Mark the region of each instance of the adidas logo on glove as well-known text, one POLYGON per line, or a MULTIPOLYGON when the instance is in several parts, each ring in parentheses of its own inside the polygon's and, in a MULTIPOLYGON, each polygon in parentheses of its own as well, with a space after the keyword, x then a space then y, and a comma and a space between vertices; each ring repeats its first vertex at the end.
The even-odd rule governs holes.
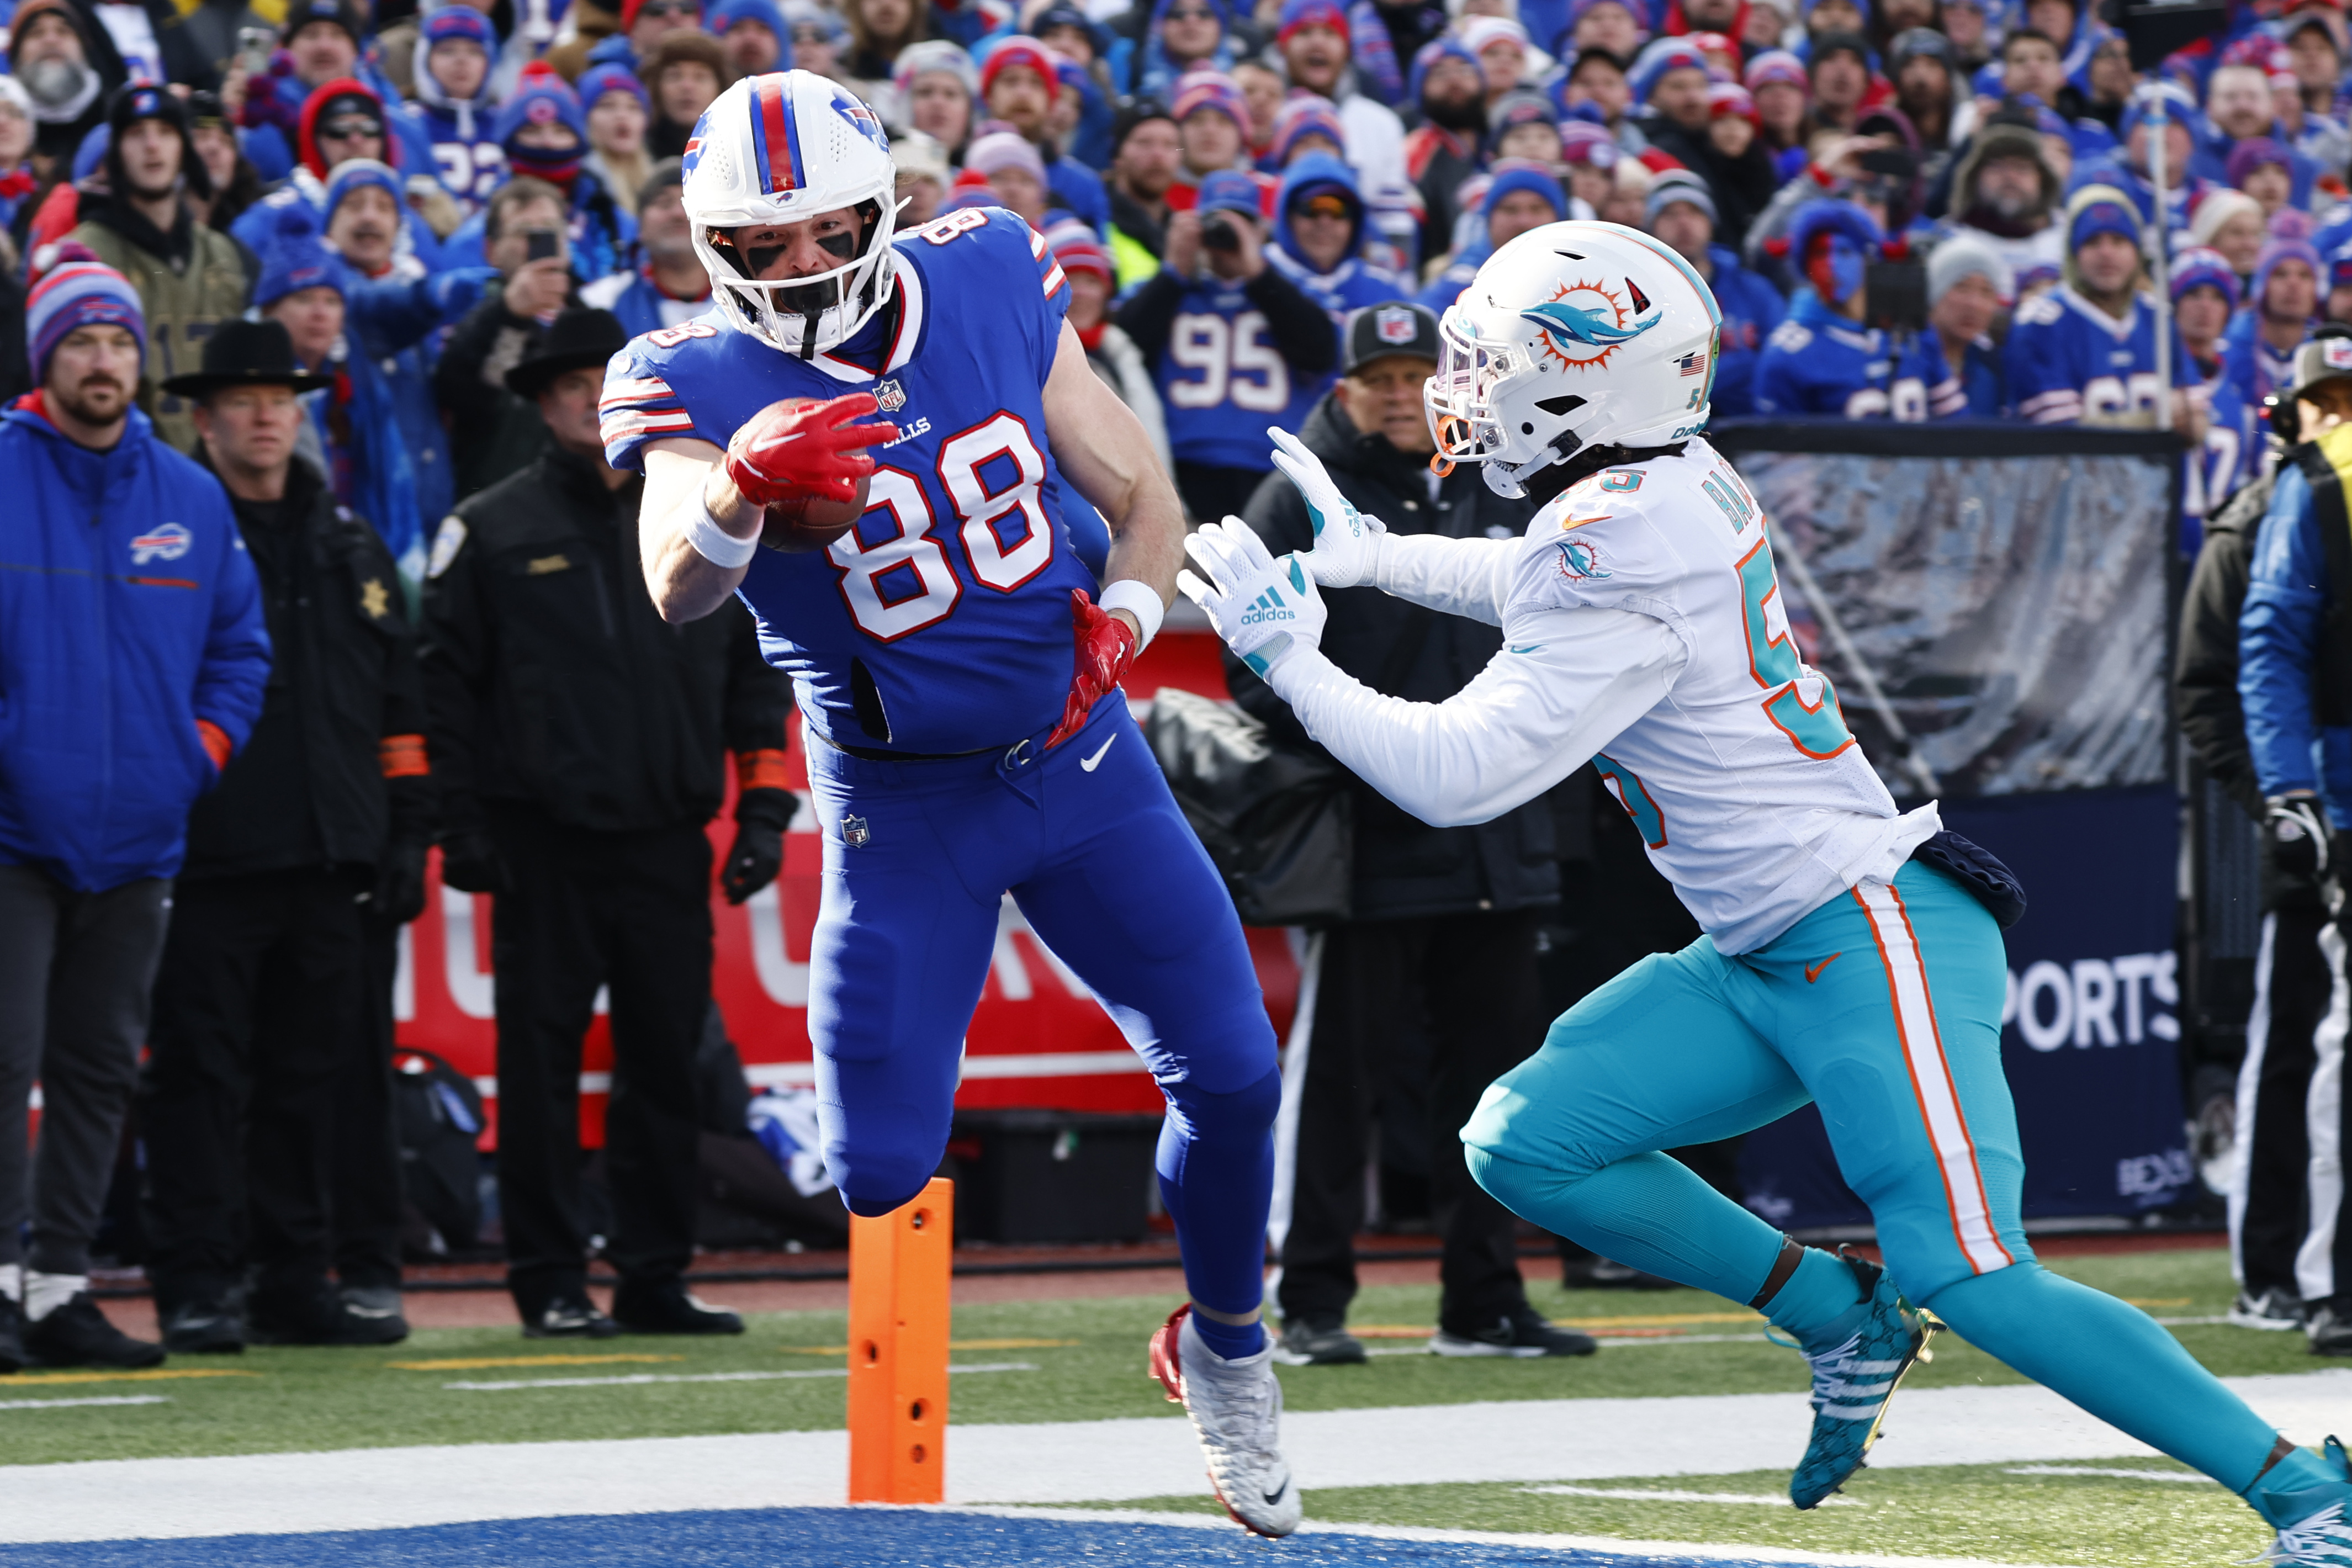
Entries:
POLYGON ((1289 608, 1281 598, 1277 590, 1270 589, 1253 603, 1241 618, 1241 625, 1246 626, 1297 620, 1297 612, 1289 608))

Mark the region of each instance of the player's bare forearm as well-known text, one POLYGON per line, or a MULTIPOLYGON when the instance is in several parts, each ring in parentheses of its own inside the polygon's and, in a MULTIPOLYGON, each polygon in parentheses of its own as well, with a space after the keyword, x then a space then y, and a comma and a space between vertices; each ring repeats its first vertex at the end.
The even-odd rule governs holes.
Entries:
MULTIPOLYGON (((1170 479, 1157 461, 1149 437, 1134 415, 1092 371, 1075 331, 1065 321, 1054 367, 1043 393, 1049 445, 1061 473, 1103 514, 1111 535, 1105 584, 1129 578, 1146 584, 1166 603, 1173 602, 1176 574, 1182 561, 1184 529, 1181 507, 1170 479)), ((1114 611, 1123 618, 1134 620, 1127 611, 1114 611)))
POLYGON ((760 509, 746 504, 724 472, 721 449, 709 442, 671 437, 645 447, 646 483, 641 505, 639 536, 643 572, 655 607, 671 624, 684 624, 712 613, 737 590, 748 568, 719 566, 696 549, 683 529, 688 519, 702 506, 727 533, 738 539, 756 539, 763 521, 760 509))

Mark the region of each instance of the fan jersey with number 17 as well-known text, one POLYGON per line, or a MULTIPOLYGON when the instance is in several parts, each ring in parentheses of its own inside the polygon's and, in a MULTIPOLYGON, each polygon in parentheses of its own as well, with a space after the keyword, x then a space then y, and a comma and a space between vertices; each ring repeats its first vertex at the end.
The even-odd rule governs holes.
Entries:
POLYGON ((802 710, 819 734, 842 745, 924 754, 958 753, 1011 743, 1058 721, 1074 672, 1071 590, 1096 588, 1095 577, 1073 549, 1048 442, 1041 394, 1055 361, 1069 289, 1045 243, 1019 216, 998 207, 961 210, 897 238, 896 302, 836 350, 804 362, 736 329, 718 311, 635 339, 608 364, 600 415, 608 459, 618 468, 641 468, 646 444, 667 437, 698 438, 724 447, 742 424, 776 400, 872 391, 900 437, 868 450, 877 465, 860 522, 823 552, 756 553, 739 593, 756 615, 764 657, 793 677, 802 710))

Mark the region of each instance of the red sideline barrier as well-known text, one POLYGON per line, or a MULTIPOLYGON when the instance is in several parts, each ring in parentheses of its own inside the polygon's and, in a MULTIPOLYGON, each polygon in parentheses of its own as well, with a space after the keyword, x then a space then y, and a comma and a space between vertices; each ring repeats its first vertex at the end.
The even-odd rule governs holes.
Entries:
MULTIPOLYGON (((1008 900, 1003 906, 991 974, 971 1027, 958 1106, 1045 1108, 1112 1112, 1151 1112, 1162 1107, 1160 1093, 1118 1031, 1076 978, 1045 948, 1008 900)), ((776 885, 737 909, 711 889, 716 943, 714 993, 755 1088, 813 1082, 806 1011, 808 947, 819 900, 822 847, 805 793, 804 758, 797 737, 789 753, 792 782, 804 804, 786 838, 785 868, 776 885)), ((404 931, 395 1006, 399 1044, 432 1051, 478 1080, 495 1112, 495 1044, 490 964, 489 899, 461 894, 440 884, 437 858, 430 871, 427 910, 404 931)), ((1164 685, 1223 697, 1226 692, 1213 636, 1172 631, 1156 639, 1125 685, 1139 701, 1164 685)), ((1286 936, 1279 930, 1252 929, 1248 937, 1275 1027, 1285 1032, 1297 997, 1297 973, 1286 936)), ((601 1005, 586 1037, 582 1089, 583 1138, 599 1145, 612 1058, 608 1025, 601 1005)), ((714 857, 724 854, 734 832, 730 810, 711 824, 714 857)), ((483 1145, 494 1146, 495 1120, 483 1145)))

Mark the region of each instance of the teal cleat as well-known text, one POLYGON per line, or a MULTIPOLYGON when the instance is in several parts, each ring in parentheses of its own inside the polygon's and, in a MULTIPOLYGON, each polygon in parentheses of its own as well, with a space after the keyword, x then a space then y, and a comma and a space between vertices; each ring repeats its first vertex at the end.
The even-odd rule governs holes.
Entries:
POLYGON ((1880 1433, 1885 1410, 1904 1376, 1916 1362, 1932 1359, 1928 1340, 1943 1326, 1933 1315, 1910 1306, 1881 1268, 1842 1249, 1842 1255, 1865 1295, 1867 1317, 1856 1333, 1832 1352, 1805 1357, 1813 1373, 1812 1404, 1815 1414, 1806 1453, 1791 1478, 1790 1495, 1797 1510, 1813 1510, 1859 1468, 1880 1433))
POLYGON ((2294 1491, 2263 1491, 2258 1485, 2249 1500, 2278 1531, 2273 1546, 2253 1563, 2280 1564, 2284 1568, 2352 1568, 2352 1518, 2347 1518, 2347 1504, 2352 1504, 2352 1462, 2340 1440, 2332 1436, 2326 1440, 2322 1459, 2337 1479, 2294 1491))

